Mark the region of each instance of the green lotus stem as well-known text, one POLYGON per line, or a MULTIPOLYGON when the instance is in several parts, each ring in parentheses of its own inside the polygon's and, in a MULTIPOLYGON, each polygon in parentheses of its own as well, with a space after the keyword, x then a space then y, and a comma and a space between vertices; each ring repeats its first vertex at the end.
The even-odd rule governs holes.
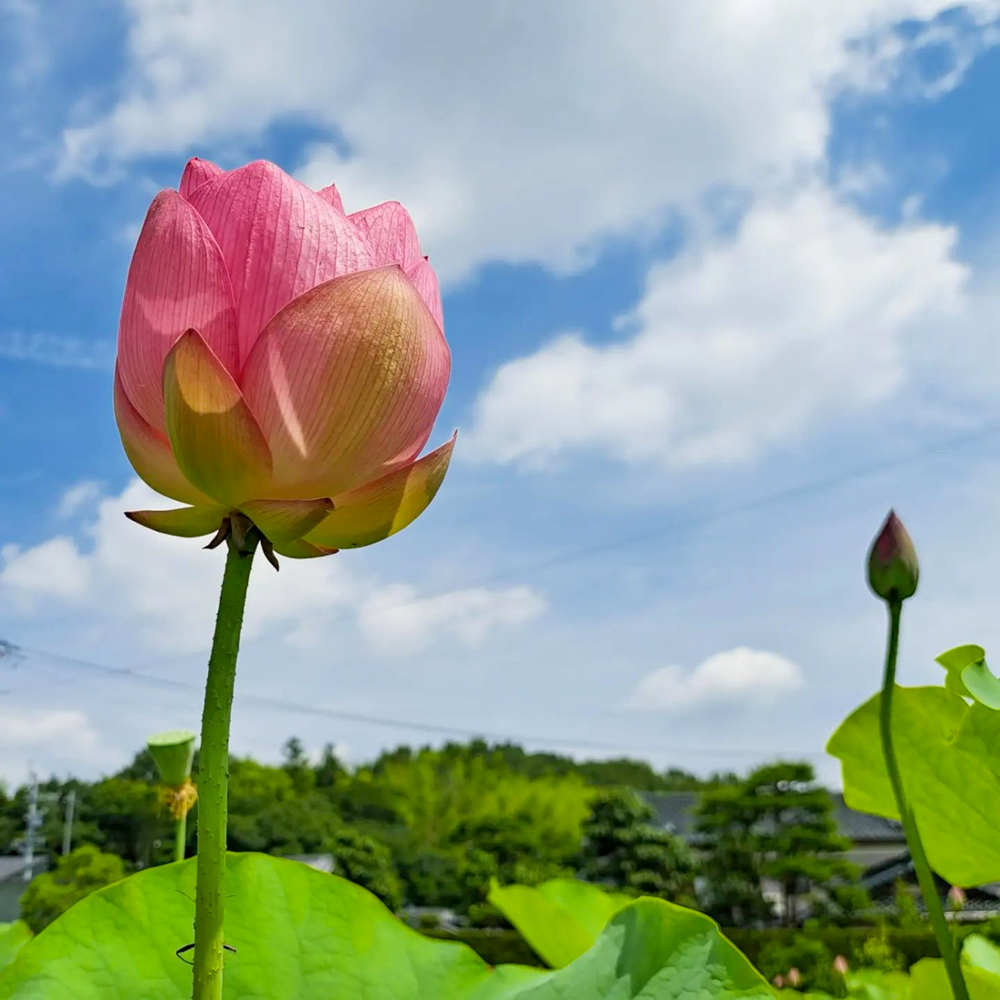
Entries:
POLYGON ((197 872, 193 972, 193 1000, 221 1000, 223 991, 224 923, 228 774, 228 748, 236 666, 247 591, 257 533, 252 527, 249 533, 239 532, 236 538, 230 536, 206 685, 200 745, 197 872))
POLYGON ((970 1000, 954 942, 950 933, 936 885, 920 836, 916 820, 906 798, 892 736, 892 715, 902 604, 899 598, 889 598, 887 602, 889 614, 889 630, 883 686, 880 701, 880 732, 885 763, 915 870, 918 883, 949 980, 954 1000, 970 1000))
POLYGON ((187 822, 186 814, 176 819, 175 830, 174 859, 177 862, 183 861, 185 857, 187 822))

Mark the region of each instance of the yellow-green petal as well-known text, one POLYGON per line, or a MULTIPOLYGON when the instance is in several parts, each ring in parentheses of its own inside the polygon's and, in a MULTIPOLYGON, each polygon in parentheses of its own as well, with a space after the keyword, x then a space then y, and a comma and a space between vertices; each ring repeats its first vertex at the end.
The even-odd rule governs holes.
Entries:
POLYGON ((164 390, 166 425, 175 458, 185 477, 200 490, 219 503, 235 507, 255 496, 267 495, 271 472, 271 454, 261 430, 233 378, 197 332, 192 329, 183 334, 167 356, 164 368, 164 390))
POLYGON ((244 503, 240 508, 272 543, 282 543, 296 541, 319 524, 334 508, 333 500, 327 498, 300 500, 261 499, 244 503))
POLYGON ((306 540, 321 546, 348 548, 369 545, 384 539, 408 526, 426 509, 436 494, 447 472, 455 442, 454 435, 449 442, 415 462, 386 476, 334 498, 335 509, 321 524, 306 536, 306 540))
POLYGON ((227 513, 225 508, 215 505, 198 505, 187 507, 164 510, 146 510, 126 512, 126 517, 145 527, 163 533, 181 537, 197 537, 216 533, 227 513))

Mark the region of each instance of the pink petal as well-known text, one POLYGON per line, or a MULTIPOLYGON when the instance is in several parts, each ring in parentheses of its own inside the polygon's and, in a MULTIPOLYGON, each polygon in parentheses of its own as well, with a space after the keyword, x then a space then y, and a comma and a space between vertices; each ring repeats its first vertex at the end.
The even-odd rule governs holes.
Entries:
POLYGON ((150 510, 126 512, 126 517, 143 526, 159 532, 180 537, 197 537, 213 534, 218 531, 227 512, 225 508, 215 505, 201 505, 168 510, 150 510))
POLYGON ((332 184, 316 192, 321 198, 340 212, 344 214, 344 208, 341 196, 335 185, 332 184))
POLYGON ((374 261, 366 240, 340 210, 269 162, 258 161, 209 181, 194 192, 191 201, 216 236, 231 276, 237 310, 241 362, 245 360, 268 320, 292 299, 311 288, 334 277, 373 267, 374 261))
POLYGON ((200 504, 207 502, 207 498, 186 480, 175 460, 166 436, 157 431, 146 422, 131 403, 123 387, 119 373, 116 368, 114 387, 114 410, 124 449, 134 469, 143 481, 158 493, 184 503, 200 504))
POLYGON ((210 161, 195 157, 189 160, 183 171, 179 186, 179 193, 186 199, 190 199, 191 194, 204 183, 222 174, 222 169, 210 161))
POLYGON ((430 504, 443 481, 449 465, 455 442, 454 435, 449 442, 415 462, 393 472, 374 482, 368 483, 336 498, 334 509, 307 537, 307 541, 323 546, 331 546, 340 549, 370 545, 394 534, 411 524, 430 504))
POLYGON ((248 358, 241 381, 243 392, 268 440, 274 463, 274 497, 335 496, 411 462, 425 443, 444 396, 450 372, 450 352, 439 329, 410 282, 397 266, 360 272, 330 281, 298 297, 270 322, 248 358))
POLYGON ((251 519, 265 537, 273 543, 288 543, 297 540, 319 524, 333 510, 334 504, 328 497, 308 500, 286 500, 256 499, 241 505, 242 512, 251 519))
POLYGON ((406 269, 406 273, 437 322, 439 327, 443 332, 443 310, 438 280, 436 274, 426 258, 422 257, 417 262, 406 269))
POLYGON ((416 231, 409 213, 400 203, 391 201, 351 214, 348 218, 367 239, 372 250, 376 266, 397 264, 406 269, 422 258, 416 231))
POLYGON ((237 363, 236 315, 231 288, 222 255, 210 231, 195 210, 176 191, 166 190, 157 195, 150 207, 132 259, 125 290, 119 330, 118 365, 125 392, 145 421, 161 432, 164 428, 162 377, 164 359, 180 335, 188 328, 196 327, 225 367, 234 371, 237 363))
POLYGON ((267 496, 271 470, 271 459, 265 439, 237 385, 197 332, 192 329, 183 334, 169 354, 164 365, 165 416, 172 450, 185 477, 217 503, 233 508, 256 496, 267 496))

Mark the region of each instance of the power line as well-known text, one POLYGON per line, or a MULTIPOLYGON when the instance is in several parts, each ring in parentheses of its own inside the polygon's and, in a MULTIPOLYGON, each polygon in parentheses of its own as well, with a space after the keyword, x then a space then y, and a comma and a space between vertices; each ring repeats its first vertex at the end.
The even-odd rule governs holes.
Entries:
MULTIPOLYGON (((859 467, 836 475, 804 483, 700 514, 674 519, 643 532, 565 550, 540 560, 488 574, 438 592, 387 603, 386 609, 405 607, 461 589, 486 586, 513 577, 520 577, 601 553, 635 545, 689 528, 698 527, 869 478, 894 469, 908 467, 929 456, 946 454, 1000 433, 1000 424, 991 424, 973 432, 928 445, 899 458, 859 467)), ((263 709, 432 734, 517 742, 603 752, 744 756, 763 757, 779 754, 789 755, 784 751, 763 751, 713 747, 663 747, 649 748, 566 738, 519 735, 354 713, 252 694, 241 694, 240 701, 263 709)), ((108 675, 176 689, 201 692, 201 686, 128 668, 123 668, 31 649, 0 640, 0 660, 8 659, 16 664, 18 655, 26 653, 57 660, 108 675)), ((807 751, 793 754, 798 757, 823 757, 821 751, 807 751)))
MULTIPOLYGON (((665 755, 686 755, 696 757, 726 756, 759 759, 770 757, 825 757, 822 751, 791 752, 780 750, 715 747, 667 746, 648 747, 569 738, 519 734, 456 726, 450 726, 339 710, 250 693, 240 693, 239 703, 277 712, 332 719, 338 721, 418 732, 434 735, 538 745, 599 752, 634 753, 665 755)), ((20 646, 21 653, 51 659, 108 676, 153 684, 157 686, 202 693, 201 685, 173 678, 166 678, 130 668, 114 666, 20 646)))
MULTIPOLYGON (((699 514, 673 519, 642 532, 568 549, 543 559, 486 575, 450 590, 485 586, 506 579, 528 575, 534 572, 573 562, 595 554, 633 546, 689 528, 694 528, 776 505, 800 497, 811 495, 876 476, 887 471, 912 465, 927 457, 950 453, 975 442, 1000 434, 1000 424, 990 424, 975 431, 928 445, 899 458, 858 467, 836 475, 803 483, 699 514)), ((447 593, 443 592, 385 604, 388 609, 404 606, 447 593)))

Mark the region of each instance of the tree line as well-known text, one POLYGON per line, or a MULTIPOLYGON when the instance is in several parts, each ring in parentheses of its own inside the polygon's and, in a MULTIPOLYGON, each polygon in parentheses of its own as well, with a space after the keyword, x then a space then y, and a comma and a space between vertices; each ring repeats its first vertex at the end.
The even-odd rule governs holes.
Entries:
MULTIPOLYGON (((440 748, 400 746, 357 768, 346 767, 330 745, 312 762, 298 738, 287 740, 280 765, 236 757, 231 761, 229 849, 284 855, 331 854, 338 873, 370 889, 395 911, 405 906, 449 910, 474 925, 497 924, 498 916, 484 900, 491 882, 534 884, 559 876, 577 877, 636 894, 655 895, 704 909, 728 926, 759 926, 774 922, 799 923, 806 911, 849 923, 866 904, 841 853, 848 845, 837 835, 827 793, 816 785, 810 764, 772 764, 742 776, 724 772, 705 779, 675 767, 659 773, 646 762, 626 759, 581 762, 553 753, 532 753, 515 744, 449 743, 440 748), (691 844, 660 824, 642 792, 693 791, 700 794, 691 844)), ((76 796, 71 858, 37 880, 25 904, 36 930, 73 901, 79 885, 89 891, 127 871, 171 861, 173 824, 160 802, 155 765, 145 749, 118 773, 94 782, 49 780, 40 784, 41 797, 50 803, 41 832, 50 849, 64 840, 61 802, 72 789, 76 796)), ((0 793, 0 853, 14 853, 22 836, 29 789, 0 793)), ((189 824, 188 854, 193 853, 196 822, 189 824)))

